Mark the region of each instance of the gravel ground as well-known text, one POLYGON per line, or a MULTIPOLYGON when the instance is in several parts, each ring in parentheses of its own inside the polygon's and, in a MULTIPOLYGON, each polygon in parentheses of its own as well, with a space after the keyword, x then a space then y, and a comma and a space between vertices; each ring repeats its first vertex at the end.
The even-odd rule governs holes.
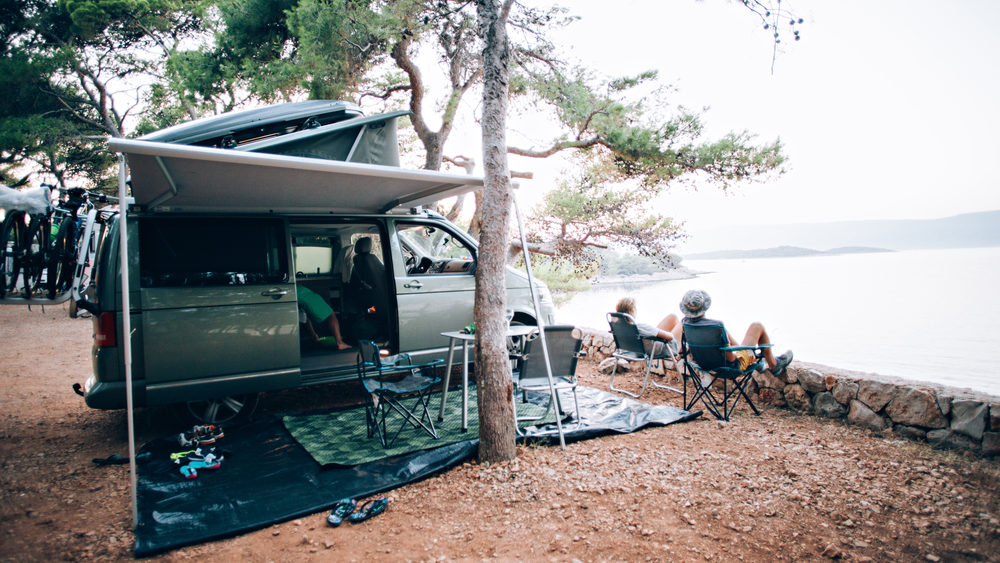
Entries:
MULTIPOLYGON (((363 524, 327 528, 323 512, 226 540, 176 550, 158 557, 165 560, 211 559, 259 561, 476 560, 556 560, 753 561, 841 559, 849 561, 1000 561, 1000 464, 964 453, 932 450, 928 445, 780 410, 768 409, 758 418, 742 407, 728 424, 706 419, 570 444, 564 453, 558 447, 522 446, 515 461, 487 466, 469 462, 432 478, 391 491, 388 512, 363 524)), ((0 560, 9 561, 124 559, 132 556, 127 466, 96 467, 90 459, 127 451, 124 413, 89 410, 69 387, 89 376, 90 321, 68 319, 65 307, 32 308, 0 306, 0 345, 4 351, 0 377, 0 560)), ((261 408, 275 412, 323 406, 332 389, 313 389, 266 394, 261 408)), ((139 442, 176 431, 180 423, 171 409, 145 409, 136 416, 139 442)), ((585 361, 580 374, 584 384, 606 389, 607 379, 585 361)), ((655 389, 642 398, 650 402, 679 405, 679 396, 655 389)))

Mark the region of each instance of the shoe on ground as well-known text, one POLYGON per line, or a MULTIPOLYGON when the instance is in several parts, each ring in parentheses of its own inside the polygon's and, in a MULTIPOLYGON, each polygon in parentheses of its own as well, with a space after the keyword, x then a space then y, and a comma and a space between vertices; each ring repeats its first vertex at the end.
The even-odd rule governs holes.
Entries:
POLYGON ((791 350, 789 350, 777 357, 775 367, 770 370, 774 376, 779 376, 784 373, 786 369, 793 359, 793 354, 791 350))
POLYGON ((355 510, 357 506, 357 502, 353 499, 346 498, 337 502, 333 508, 331 513, 327 518, 327 523, 333 527, 337 527, 342 523, 344 519, 351 515, 355 510))
POLYGON ((222 428, 215 425, 196 425, 190 431, 183 432, 178 435, 178 443, 182 446, 187 447, 213 444, 224 435, 222 428))
POLYGON ((383 497, 381 497, 367 501, 356 511, 349 516, 349 519, 352 524, 360 523, 386 511, 389 500, 383 497))

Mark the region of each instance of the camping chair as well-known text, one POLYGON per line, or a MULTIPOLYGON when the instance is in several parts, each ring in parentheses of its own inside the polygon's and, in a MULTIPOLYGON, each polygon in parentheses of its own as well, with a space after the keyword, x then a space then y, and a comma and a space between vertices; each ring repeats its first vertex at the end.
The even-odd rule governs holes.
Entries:
MULTIPOLYGON (((626 313, 612 312, 606 315, 614 338, 616 349, 612 356, 615 360, 609 384, 611 390, 622 393, 637 399, 643 395, 650 381, 651 369, 654 363, 660 363, 662 370, 666 370, 666 360, 672 360, 675 372, 678 365, 677 359, 665 340, 654 337, 644 337, 639 334, 638 329, 632 316, 626 313), (644 380, 641 390, 637 394, 614 386, 614 379, 617 369, 617 362, 620 358, 630 362, 643 361, 645 366, 645 373, 644 380), (649 341, 651 345, 651 353, 646 350, 645 341, 649 341), (655 342, 661 342, 662 346, 656 346, 655 342)), ((653 385, 658 388, 668 389, 679 394, 683 391, 652 381, 653 385)))
POLYGON ((555 389, 555 402, 557 409, 557 416, 562 416, 562 406, 559 397, 559 390, 571 390, 573 394, 576 422, 580 423, 580 414, 576 391, 577 387, 576 371, 578 359, 586 353, 581 351, 582 341, 580 332, 570 325, 546 326, 544 330, 552 376, 550 385, 549 372, 545 364, 545 356, 538 338, 526 342, 514 383, 515 388, 514 409, 516 422, 537 420, 541 420, 547 417, 553 406, 552 390, 555 389), (526 393, 530 391, 543 392, 549 395, 545 413, 540 416, 517 416, 517 391, 521 392, 523 402, 527 402, 526 393))
POLYGON ((703 319, 694 324, 684 322, 681 355, 684 359, 684 390, 683 409, 688 410, 700 400, 718 419, 728 421, 740 398, 744 398, 755 414, 761 414, 744 390, 755 371, 762 371, 767 367, 763 358, 763 350, 772 345, 740 346, 730 346, 726 331, 722 322, 703 319), (728 362, 725 353, 749 350, 754 354, 754 362, 742 370, 738 361, 728 362), (722 383, 721 395, 712 391, 713 385, 721 379, 722 383), (687 391, 689 381, 695 390, 689 402, 687 391), (706 377, 707 385, 702 376, 706 377))
POLYGON ((425 369, 437 366, 442 360, 420 365, 413 365, 408 354, 382 357, 378 346, 371 340, 358 341, 357 371, 359 379, 366 393, 366 419, 368 438, 378 435, 383 448, 389 448, 407 425, 423 430, 437 440, 438 436, 428 411, 431 387, 440 381, 439 377, 427 376, 422 373, 425 369), (390 440, 387 431, 387 417, 393 411, 403 419, 390 440), (405 399, 413 399, 410 407, 404 404, 405 399))

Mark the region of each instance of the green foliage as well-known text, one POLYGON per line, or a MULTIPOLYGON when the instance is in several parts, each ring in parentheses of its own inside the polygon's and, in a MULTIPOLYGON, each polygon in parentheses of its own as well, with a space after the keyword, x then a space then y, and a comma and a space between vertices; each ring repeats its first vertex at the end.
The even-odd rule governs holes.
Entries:
POLYGON ((694 175, 726 189, 739 182, 757 180, 771 171, 778 171, 784 160, 779 141, 756 146, 752 144, 754 137, 748 133, 730 134, 717 141, 704 141, 701 117, 682 108, 672 112, 667 104, 668 94, 656 81, 656 73, 651 71, 601 82, 582 69, 557 70, 553 72, 530 74, 517 86, 523 91, 533 93, 541 103, 553 109, 564 130, 549 148, 534 151, 519 149, 512 151, 527 156, 547 156, 562 150, 601 147, 607 150, 594 153, 596 158, 612 162, 623 177, 638 180, 643 186, 660 188, 679 178, 694 175), (653 100, 652 108, 633 100, 653 100))
POLYGON ((593 260, 593 247, 619 246, 634 249, 638 254, 656 259, 665 265, 670 263, 669 247, 680 235, 679 227, 670 218, 651 211, 648 203, 658 192, 655 186, 644 189, 637 189, 621 182, 623 177, 618 167, 607 161, 581 159, 580 173, 566 179, 545 195, 542 204, 531 214, 529 231, 534 240, 554 241, 556 251, 579 265, 593 260))
POLYGON ((387 58, 393 39, 403 36, 418 2, 403 0, 381 4, 351 0, 219 0, 212 45, 205 49, 181 52, 172 55, 169 65, 171 81, 169 85, 176 97, 206 106, 235 90, 244 90, 256 99, 267 101, 296 98, 304 94, 313 99, 342 99, 365 79, 370 69, 387 58))
MULTIPOLYGON (((599 264, 597 260, 578 265, 563 257, 535 256, 532 260, 532 274, 538 279, 543 281, 552 292, 557 305, 566 301, 576 292, 585 291, 591 288, 590 278, 596 274, 599 264)), ((515 263, 516 267, 524 268, 524 260, 520 258, 515 263)))
POLYGON ((127 116, 139 99, 134 93, 137 84, 148 84, 153 76, 162 75, 164 57, 179 41, 200 29, 201 3, 188 0, 12 0, 0 8, 5 20, 0 25, 4 49, 0 53, 0 84, 7 96, 0 114, 0 172, 6 179, 44 171, 62 185, 68 178, 96 189, 110 182, 113 156, 107 153, 103 138, 124 135, 127 116))

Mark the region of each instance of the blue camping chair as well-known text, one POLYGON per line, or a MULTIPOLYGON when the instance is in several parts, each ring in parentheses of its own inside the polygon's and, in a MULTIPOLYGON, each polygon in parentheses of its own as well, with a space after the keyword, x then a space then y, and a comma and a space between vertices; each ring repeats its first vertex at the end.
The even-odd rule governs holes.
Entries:
POLYGON ((723 322, 703 319, 691 323, 684 321, 681 351, 684 367, 683 375, 684 385, 683 404, 685 410, 690 410, 700 400, 717 419, 728 421, 740 398, 744 399, 756 415, 761 414, 744 390, 755 372, 766 369, 762 351, 772 345, 740 346, 730 346, 723 322), (753 353, 754 361, 744 369, 740 368, 738 361, 728 362, 725 353, 749 350, 753 353), (722 382, 721 391, 711 391, 717 380, 722 382), (693 393, 689 401, 687 392, 689 383, 693 386, 693 393))
POLYGON ((408 354, 382 357, 378 346, 371 340, 360 340, 358 344, 357 373, 366 395, 366 419, 368 438, 378 435, 381 445, 385 448, 391 447, 402 431, 408 426, 423 430, 437 440, 438 435, 428 410, 431 387, 441 381, 438 377, 424 375, 425 371, 442 363, 442 360, 414 366, 408 354), (387 430, 387 420, 393 411, 402 419, 390 440, 387 430), (411 400, 408 407, 403 400, 411 400))

